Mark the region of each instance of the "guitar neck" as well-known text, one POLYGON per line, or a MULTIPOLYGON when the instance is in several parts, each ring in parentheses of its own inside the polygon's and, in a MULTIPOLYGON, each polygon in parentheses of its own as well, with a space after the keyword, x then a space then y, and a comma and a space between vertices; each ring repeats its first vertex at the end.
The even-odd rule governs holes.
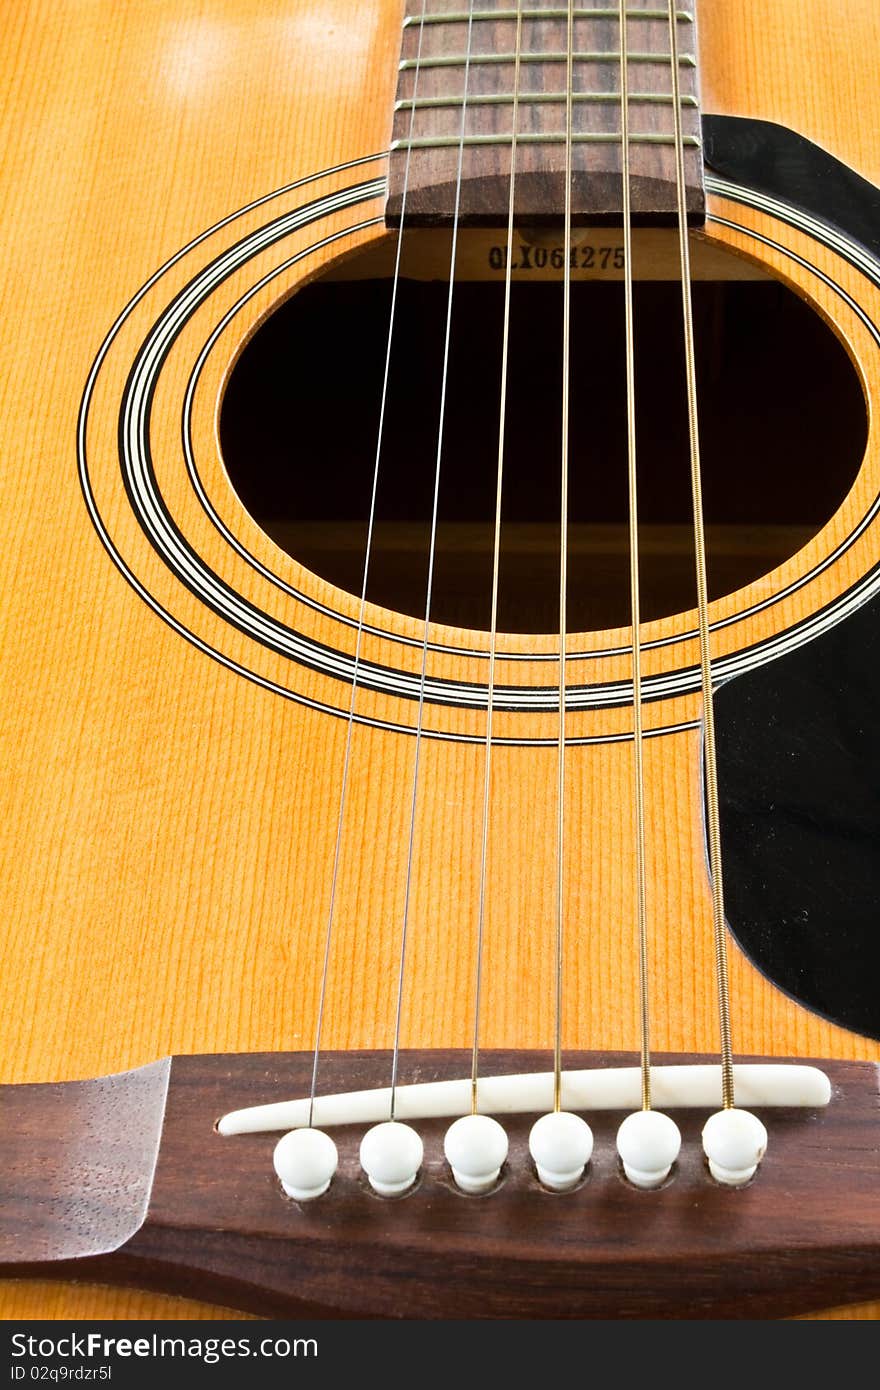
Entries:
MULTIPOLYGON (((408 225, 451 223, 457 210, 463 224, 506 223, 512 161, 516 169, 517 217, 534 225, 557 224, 564 216, 566 173, 571 172, 572 220, 582 224, 620 223, 622 212, 621 149, 621 30, 617 5, 576 6, 569 36, 566 6, 536 8, 508 0, 476 5, 469 20, 467 7, 444 0, 407 0, 394 117, 387 220, 397 224, 404 206, 408 225)), ((642 225, 668 225, 676 216, 675 136, 669 25, 665 6, 630 0, 626 10, 630 123, 630 180, 633 221, 642 225)), ((682 0, 677 9, 679 83, 689 219, 699 223, 704 212, 695 0, 682 0)))

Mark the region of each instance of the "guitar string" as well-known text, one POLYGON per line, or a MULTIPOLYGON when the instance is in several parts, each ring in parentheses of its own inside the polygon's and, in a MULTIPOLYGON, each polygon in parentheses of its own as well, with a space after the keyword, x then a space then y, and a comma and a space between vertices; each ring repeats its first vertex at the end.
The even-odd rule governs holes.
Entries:
POLYGON ((643 1110, 651 1109, 651 1072, 649 1030, 650 1017, 646 869, 646 853, 642 698, 639 548, 633 285, 631 179, 629 128, 628 38, 626 0, 619 0, 622 197, 624 252, 624 291, 629 538, 630 586, 632 635, 634 813, 636 906, 638 949, 641 1100, 643 1110))
MULTIPOLYGON (((396 247, 377 435, 358 616, 350 698, 347 719, 341 788, 339 801, 319 1000, 311 1081, 308 1125, 312 1128, 318 1079, 320 1050, 325 1008, 344 824, 350 769, 356 701, 365 621, 366 599, 372 552, 380 462, 383 446, 394 326, 396 315, 412 148, 407 147, 401 197, 401 208, 396 247)), ((417 98, 424 26, 420 23, 413 81, 413 101, 417 98)), ((410 117, 409 136, 411 141, 414 131, 416 108, 414 103, 410 117)), ((428 0, 422 0, 421 20, 425 17, 428 0)))
POLYGON ((487 680, 487 713, 482 811, 481 848, 471 1084, 471 1109, 475 1115, 478 1109, 479 1036, 482 995, 489 833, 493 719, 495 680, 502 504, 509 368, 509 335, 511 302, 518 119, 523 17, 521 0, 517 0, 512 112, 512 129, 503 322, 498 444, 494 530, 489 654, 487 680))
POLYGON ((706 819, 712 894, 713 937, 719 1022, 723 1108, 733 1108, 735 1101, 730 1014, 730 1003, 719 812, 706 557, 702 488, 693 313, 682 123, 675 0, 668 0, 668 9, 675 141, 677 212, 681 276, 692 499, 704 736, 703 748, 706 798, 706 819))
POLYGON ((566 653, 567 603, 570 392, 570 342, 572 226, 574 3, 569 0, 567 7, 566 106, 563 306, 560 536, 559 593, 559 716, 557 770, 557 856, 556 879, 555 946, 554 1110, 561 1110, 564 929, 564 890, 566 731, 566 653))
POLYGON ((418 703, 404 897, 390 1090, 390 1120, 395 1120, 406 957, 411 900, 419 777, 427 671, 427 663, 436 545, 441 467, 445 429, 449 362, 458 238, 473 23, 473 0, 469 6, 461 118, 453 216, 448 289, 433 497, 418 703))

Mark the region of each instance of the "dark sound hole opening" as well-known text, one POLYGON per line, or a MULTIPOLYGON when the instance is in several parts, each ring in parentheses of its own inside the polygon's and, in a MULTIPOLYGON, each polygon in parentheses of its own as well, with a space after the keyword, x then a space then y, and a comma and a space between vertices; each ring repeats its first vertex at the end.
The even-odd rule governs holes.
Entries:
MULTIPOLYGON (((694 284, 700 413, 711 596, 717 597, 755 581, 798 550, 835 513, 858 472, 866 440, 866 411, 858 377, 841 343, 816 312, 777 282, 694 284)), ((390 302, 390 281, 313 282, 279 308, 251 339, 230 376, 221 411, 221 444, 232 485, 257 523, 298 561, 341 589, 360 594, 390 302)), ((576 632, 629 625, 626 436, 622 285, 590 282, 572 286, 572 377, 568 628, 576 632)), ((561 375, 561 287, 553 282, 513 286, 499 621, 501 631, 550 633, 558 629, 561 375)), ((489 626, 504 285, 464 282, 456 285, 432 614, 436 621, 480 630, 489 626)), ((444 283, 404 280, 400 283, 368 598, 386 608, 421 617, 424 613, 447 292, 444 283)), ((635 287, 642 609, 645 622, 694 607, 695 592, 680 289, 675 283, 643 282, 635 287)))

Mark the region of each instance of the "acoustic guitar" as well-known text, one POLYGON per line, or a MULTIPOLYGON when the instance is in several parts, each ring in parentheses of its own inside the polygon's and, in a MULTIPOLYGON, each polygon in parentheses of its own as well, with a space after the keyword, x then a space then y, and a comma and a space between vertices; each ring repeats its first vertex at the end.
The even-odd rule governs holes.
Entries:
POLYGON ((880 435, 880 11, 873 0, 368 0, 59 0, 5 6, 4 519, 4 782, 0 1311, 10 1318, 308 1316, 648 1318, 876 1316, 880 1293, 880 933, 880 435))

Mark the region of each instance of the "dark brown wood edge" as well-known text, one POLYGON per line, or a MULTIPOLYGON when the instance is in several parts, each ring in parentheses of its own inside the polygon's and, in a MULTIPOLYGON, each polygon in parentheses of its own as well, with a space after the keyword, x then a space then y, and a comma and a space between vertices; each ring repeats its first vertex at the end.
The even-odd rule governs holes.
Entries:
MULTIPOLYGON (((613 1145, 620 1114, 590 1115, 597 1142, 589 1178, 574 1194, 553 1195, 540 1188, 527 1155, 530 1116, 507 1118, 511 1157, 496 1192, 472 1199, 456 1191, 441 1154, 445 1120, 419 1123, 427 1156, 414 1192, 390 1203, 369 1192, 358 1165, 359 1128, 336 1130, 340 1170, 327 1196, 304 1206, 284 1198, 270 1165, 276 1134, 221 1138, 213 1127, 223 1111, 307 1093, 311 1053, 178 1057, 164 1065, 168 1087, 157 1163, 146 1140, 160 1113, 154 1067, 99 1082, 1 1088, 4 1119, 0 1140, 0 1273, 117 1283, 176 1293, 266 1315, 335 1317, 522 1318, 783 1317, 880 1296, 880 1120, 876 1066, 865 1063, 820 1063, 831 1076, 835 1096, 826 1111, 766 1111, 771 1147, 757 1179, 743 1191, 720 1188, 707 1173, 698 1141, 704 1114, 678 1112, 685 1144, 672 1180, 659 1192, 638 1192, 622 1179, 613 1145), (120 1240, 144 1191, 150 1192, 144 1219, 120 1240), (110 1108, 99 1123, 96 1098, 102 1085, 110 1108), (85 1177, 88 1192, 71 1196, 75 1173, 85 1177)), ((322 1091, 388 1084, 388 1053, 327 1053, 322 1062, 322 1091)), ((401 1082, 467 1075, 469 1053, 441 1051, 402 1054, 401 1082)), ((485 1073, 546 1068, 546 1053, 486 1052, 485 1073)), ((633 1064, 635 1058, 618 1054, 571 1054, 566 1066, 633 1064)))

